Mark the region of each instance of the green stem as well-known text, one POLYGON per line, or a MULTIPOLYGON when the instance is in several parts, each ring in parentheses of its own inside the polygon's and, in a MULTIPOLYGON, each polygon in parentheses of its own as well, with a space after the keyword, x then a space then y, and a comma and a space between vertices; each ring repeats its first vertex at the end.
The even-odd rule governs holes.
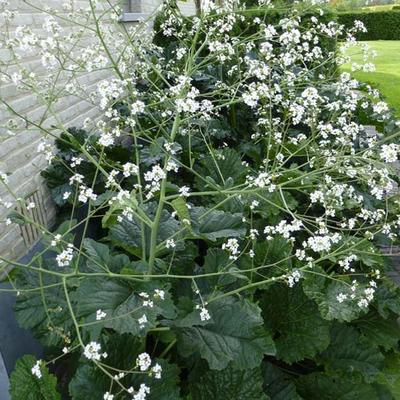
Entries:
MULTIPOLYGON (((159 200, 158 205, 153 223, 152 225, 150 241, 149 263, 148 274, 150 275, 153 273, 155 260, 157 251, 157 238, 159 227, 161 217, 165 202, 165 196, 167 181, 167 176, 161 181, 159 200)), ((173 142, 174 141, 179 127, 180 121, 180 116, 181 115, 177 114, 174 121, 170 137, 170 141, 173 142)), ((165 161, 164 170, 165 172, 169 160, 168 156, 165 161)))

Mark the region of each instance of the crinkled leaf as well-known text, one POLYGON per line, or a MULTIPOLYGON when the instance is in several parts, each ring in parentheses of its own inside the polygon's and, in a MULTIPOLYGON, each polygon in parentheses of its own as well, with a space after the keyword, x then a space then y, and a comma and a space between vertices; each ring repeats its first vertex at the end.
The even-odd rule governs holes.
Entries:
POLYGON ((104 373, 91 364, 84 364, 79 366, 74 376, 69 384, 69 392, 73 400, 85 400, 93 398, 101 399, 105 392, 109 390, 110 384, 106 377, 104 373))
POLYGON ((154 377, 150 377, 146 375, 137 375, 133 377, 132 383, 134 387, 139 388, 141 383, 144 383, 151 388, 150 394, 146 398, 146 400, 177 400, 181 399, 179 385, 180 379, 179 375, 180 371, 178 367, 174 364, 169 364, 166 360, 160 359, 153 359, 153 366, 156 362, 162 366, 162 374, 161 379, 155 379, 154 377))
POLYGON ((361 333, 361 340, 366 343, 372 346, 381 346, 384 350, 389 350, 397 347, 400 339, 400 329, 398 323, 398 317, 392 314, 386 319, 382 318, 376 311, 370 311, 367 315, 355 321, 355 325, 361 333))
POLYGON ((393 353, 386 356, 384 364, 384 368, 379 375, 377 379, 377 382, 385 387, 389 390, 395 400, 400 399, 400 358, 398 353, 393 353))
MULTIPOLYGON (((177 384, 179 380, 179 369, 174 365, 169 363, 162 359, 152 359, 152 367, 157 363, 161 365, 162 369, 162 379, 157 379, 154 377, 150 377, 146 374, 128 374, 119 381, 126 387, 132 386, 135 390, 139 389, 141 382, 150 387, 151 393, 146 399, 151 400, 179 400, 179 388, 177 384)), ((69 385, 69 391, 73 400, 102 399, 105 392, 110 390, 110 378, 105 374, 91 362, 83 359, 84 363, 80 365, 75 375, 69 385)), ((137 356, 141 351, 141 344, 138 339, 129 334, 120 335, 114 334, 104 339, 104 346, 101 347, 108 353, 106 362, 110 367, 121 370, 129 370, 135 366, 137 356)), ((115 391, 119 391, 118 386, 114 385, 115 391)))
POLYGON ((383 367, 383 363, 384 357, 378 348, 361 342, 359 333, 354 328, 342 325, 336 325, 332 328, 331 337, 331 344, 318 358, 320 364, 323 364, 326 370, 331 371, 337 375, 361 377, 368 383, 373 382, 383 367))
MULTIPOLYGON (((135 217, 133 217, 131 221, 126 218, 112 226, 109 231, 109 240, 115 245, 124 249, 133 255, 140 256, 142 252, 142 233, 141 235, 142 224, 140 220, 135 217)), ((170 213, 166 210, 163 210, 160 220, 157 236, 157 243, 159 244, 164 241, 173 236, 176 238, 176 233, 181 229, 181 223, 172 217, 170 213)), ((149 250, 150 236, 150 229, 146 226, 144 226, 144 239, 146 246, 146 254, 149 250)), ((146 214, 151 218, 153 218, 155 213, 155 204, 153 203, 148 205, 145 209, 146 214)), ((183 242, 177 242, 176 250, 183 250, 183 242)))
POLYGON ((203 267, 204 269, 204 273, 210 274, 211 273, 225 273, 225 274, 213 276, 204 281, 208 283, 210 286, 209 290, 212 291, 220 287, 231 284, 236 281, 238 277, 243 276, 238 269, 229 257, 229 253, 220 249, 214 248, 210 248, 207 253, 205 258, 203 267), (229 273, 230 271, 235 273, 229 273))
POLYGON ((110 271, 115 273, 119 273, 123 268, 130 265, 130 261, 128 256, 124 254, 115 255, 111 255, 109 246, 101 243, 95 242, 94 240, 86 238, 84 239, 83 248, 86 255, 86 265, 89 270, 93 272, 99 272, 110 271))
POLYGON ((187 357, 195 353, 199 353, 201 357, 207 360, 211 369, 223 370, 231 362, 234 367, 240 370, 257 367, 265 354, 275 355, 275 346, 270 336, 262 327, 263 323, 260 310, 258 306, 246 300, 240 300, 230 297, 210 303, 208 307, 212 319, 208 321, 201 321, 197 310, 187 316, 183 320, 175 322, 178 339, 178 348, 182 355, 187 357))
POLYGON ((275 342, 277 350, 277 357, 288 363, 296 362, 306 358, 313 358, 317 353, 326 349, 330 341, 329 331, 330 323, 322 319, 314 302, 307 297, 303 292, 302 288, 299 284, 292 288, 285 285, 276 284, 263 294, 262 303, 263 315, 266 327, 276 336, 275 342))
POLYGON ((267 400, 268 396, 263 393, 262 384, 263 383, 261 373, 259 368, 240 371, 229 367, 220 371, 209 371, 199 379, 199 381, 191 385, 190 389, 193 400, 224 400, 228 399, 233 400, 267 400))
MULTIPOLYGON (((264 266, 266 267, 260 270, 263 275, 259 279, 265 279, 264 276, 270 277, 271 276, 282 276, 282 269, 292 269, 292 256, 293 244, 286 239, 280 236, 275 236, 272 240, 259 242, 255 242, 254 249, 255 255, 253 259, 247 259, 248 265, 244 268, 252 268, 254 265, 259 267, 264 266)), ((242 256, 239 260, 240 265, 246 258, 242 256)), ((254 275, 253 279, 257 279, 257 275, 254 275)))
POLYGON ((313 373, 299 378, 296 383, 298 393, 305 399, 310 400, 375 400, 379 400, 378 396, 373 386, 363 383, 359 383, 345 377, 331 376, 326 375, 323 373, 313 373))
POLYGON ((156 282, 151 282, 144 284, 133 284, 121 279, 111 279, 95 277, 84 279, 77 290, 74 296, 74 301, 76 305, 76 313, 78 317, 84 319, 85 323, 88 323, 84 329, 90 330, 94 329, 98 333, 100 328, 105 327, 110 328, 119 333, 131 333, 134 335, 145 335, 149 329, 156 326, 157 317, 161 315, 167 318, 173 318, 175 315, 175 308, 168 292, 166 288, 156 282), (149 294, 150 298, 154 303, 154 307, 143 307, 143 297, 139 296, 140 292, 145 292, 149 294), (165 289, 165 301, 154 296, 154 289, 165 289), (100 321, 96 321, 96 311, 99 309, 106 313, 106 317, 100 321), (148 321, 141 329, 138 320, 145 314, 148 321))
POLYGON ((320 274, 307 274, 307 276, 303 283, 304 291, 308 297, 314 300, 317 304, 322 317, 327 320, 334 320, 350 322, 366 312, 366 310, 358 306, 357 301, 348 299, 341 303, 337 300, 337 296, 342 293, 348 294, 349 290, 349 278, 345 281, 332 280, 327 276, 321 276, 324 274, 323 270, 319 269, 316 271, 320 274))
MULTIPOLYGON (((54 286, 56 287, 47 288, 42 291, 38 290, 32 291, 22 291, 16 299, 16 303, 14 308, 16 318, 20 326, 25 329, 29 329, 40 342, 47 347, 58 347, 63 345, 65 335, 69 332, 73 332, 73 324, 69 312, 62 286, 54 286)), ((24 269, 18 271, 16 286, 22 289, 35 289, 49 285, 55 285, 60 282, 52 276, 43 273, 41 279, 39 274, 31 270, 24 269)), ((52 260, 43 260, 42 267, 47 268, 47 264, 52 260)))
POLYGON ((230 213, 219 210, 209 210, 203 207, 192 207, 191 212, 192 228, 196 237, 213 241, 223 238, 236 237, 243 237, 246 233, 246 228, 242 221, 242 215, 239 213, 230 213))
POLYGON ((377 288, 375 293, 374 304, 376 304, 379 313, 382 317, 387 318, 391 312, 395 313, 396 315, 400 315, 400 288, 392 281, 387 278, 381 281, 377 288))
POLYGON ((50 374, 46 366, 40 364, 40 370, 42 374, 41 379, 34 375, 33 375, 31 370, 37 362, 36 358, 31 355, 26 355, 17 361, 15 368, 10 378, 10 394, 12 400, 60 400, 61 398, 56 388, 57 384, 57 380, 56 377, 50 374))
POLYGON ((272 400, 302 400, 302 399, 297 392, 295 384, 293 380, 289 375, 284 373, 276 366, 266 361, 263 365, 264 389, 271 399, 272 400))
MULTIPOLYGON (((204 177, 209 177, 218 185, 225 186, 226 181, 230 178, 237 184, 242 183, 247 171, 246 167, 242 164, 242 160, 239 154, 233 149, 224 149, 218 153, 218 156, 214 155, 208 155, 202 160, 200 169, 199 170, 200 175, 204 177)), ((204 182, 198 178, 198 181, 199 188, 204 188, 204 182)))

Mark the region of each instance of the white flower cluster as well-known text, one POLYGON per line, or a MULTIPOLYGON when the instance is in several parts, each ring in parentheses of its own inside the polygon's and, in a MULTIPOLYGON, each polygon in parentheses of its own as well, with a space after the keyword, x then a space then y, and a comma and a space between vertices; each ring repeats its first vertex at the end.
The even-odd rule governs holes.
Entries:
POLYGON ((73 258, 73 253, 74 249, 73 248, 73 244, 68 244, 66 249, 56 256, 56 260, 59 267, 62 267, 69 266, 73 258))
POLYGON ((42 361, 40 360, 39 359, 33 367, 32 367, 31 371, 32 375, 36 376, 39 379, 43 378, 42 377, 42 373, 41 369, 42 361))
POLYGON ((124 177, 128 177, 132 175, 137 175, 139 172, 139 168, 136 164, 127 162, 129 163, 124 164, 123 167, 123 173, 124 177))
POLYGON ((136 365, 139 369, 141 372, 150 371, 150 375, 155 377, 157 379, 161 379, 162 369, 161 365, 157 363, 152 367, 151 368, 152 362, 151 358, 148 353, 142 353, 140 354, 139 354, 136 361, 136 365))
POLYGON ((146 184, 145 189, 149 192, 146 194, 146 198, 149 199, 153 197, 156 192, 160 190, 160 184, 162 180, 166 178, 167 175, 163 168, 159 165, 156 165, 152 167, 151 171, 149 171, 144 174, 144 178, 146 182, 150 183, 146 184))
POLYGON ((89 188, 83 185, 78 189, 80 190, 79 193, 78 200, 83 203, 85 204, 89 200, 95 201, 96 200, 98 196, 94 193, 92 188, 89 188))
POLYGON ((309 237, 307 241, 303 242, 303 248, 309 248, 317 253, 322 252, 329 252, 333 244, 339 243, 342 237, 339 233, 335 233, 330 235, 317 235, 309 237))
POLYGON ((375 290, 376 292, 377 285, 376 281, 372 280, 369 283, 366 287, 360 287, 359 283, 355 280, 354 280, 347 293, 340 292, 336 297, 337 301, 340 303, 344 303, 350 301, 356 301, 359 308, 366 310, 371 302, 374 298, 375 290))
POLYGON ((400 148, 399 144, 391 143, 390 144, 386 144, 382 145, 381 149, 380 156, 386 163, 392 163, 397 161, 400 148))
POLYGON ((101 353, 101 345, 98 343, 93 341, 91 342, 85 346, 84 350, 84 354, 86 358, 90 360, 99 361, 103 358, 107 358, 108 354, 105 352, 101 353))
POLYGON ((233 260, 235 260, 237 259, 240 252, 239 247, 239 243, 237 239, 233 238, 227 240, 227 242, 222 244, 222 250, 227 250, 230 254, 229 258, 233 260))
POLYGON ((344 271, 355 272, 355 269, 351 267, 351 264, 352 262, 357 260, 358 259, 357 255, 353 254, 351 254, 338 262, 341 267, 342 267, 344 271))
POLYGON ((103 320, 107 315, 105 312, 100 309, 96 311, 96 320, 99 321, 103 320))
POLYGON ((272 240, 273 238, 272 234, 273 235, 279 234, 283 236, 283 237, 287 239, 291 238, 291 234, 298 231, 302 230, 303 226, 303 223, 299 220, 295 219, 290 223, 286 220, 284 220, 280 221, 278 225, 274 226, 266 226, 264 229, 264 234, 267 234, 266 239, 268 240, 272 240))
POLYGON ((286 277, 286 281, 288 285, 290 288, 294 286, 299 281, 302 276, 300 272, 301 271, 295 270, 293 272, 286 277))

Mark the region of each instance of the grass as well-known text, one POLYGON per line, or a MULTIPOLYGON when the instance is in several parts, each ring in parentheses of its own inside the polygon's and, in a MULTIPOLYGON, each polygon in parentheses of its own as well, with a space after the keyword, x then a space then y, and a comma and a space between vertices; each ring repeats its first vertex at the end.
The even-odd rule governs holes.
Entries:
MULTIPOLYGON (((360 81, 369 83, 381 91, 385 98, 388 104, 396 110, 396 115, 400 118, 400 41, 369 41, 368 43, 372 49, 376 50, 378 54, 374 61, 376 68, 376 72, 352 72, 353 76, 360 81)), ((353 61, 360 63, 362 63, 362 55, 359 49, 350 49, 348 54, 351 55, 353 61)), ((350 72, 350 66, 348 65, 343 66, 343 70, 350 72)))
POLYGON ((399 5, 397 4, 392 4, 388 5, 385 5, 369 6, 361 8, 362 11, 367 12, 384 11, 388 11, 392 9, 394 5, 399 5))

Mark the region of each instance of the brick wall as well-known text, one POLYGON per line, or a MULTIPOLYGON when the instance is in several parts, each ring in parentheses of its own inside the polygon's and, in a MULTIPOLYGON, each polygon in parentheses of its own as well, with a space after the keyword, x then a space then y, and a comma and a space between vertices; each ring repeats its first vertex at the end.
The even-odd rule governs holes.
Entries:
MULTIPOLYGON (((25 198, 33 193, 40 199, 40 205, 44 211, 44 218, 47 226, 50 227, 54 221, 55 209, 49 194, 40 176, 40 172, 47 164, 43 156, 37 153, 37 147, 42 136, 34 127, 28 126, 15 136, 10 136, 6 126, 10 116, 4 108, 0 108, 0 171, 9 173, 9 185, 17 197, 25 198)), ((31 245, 29 237, 36 237, 31 233, 27 238, 27 233, 23 234, 20 227, 14 224, 8 226, 0 221, 0 257, 11 259, 18 259, 26 253, 31 245)), ((80 126, 85 118, 90 117, 95 118, 99 113, 97 107, 74 96, 69 96, 57 103, 58 117, 66 127, 80 126)), ((34 95, 27 93, 19 93, 13 84, 5 84, 0 81, 0 96, 5 99, 20 113, 27 116, 31 119, 38 120, 44 115, 45 108, 38 103, 34 95)), ((11 0, 10 9, 17 11, 18 15, 11 25, 11 30, 21 25, 26 25, 38 32, 41 30, 46 15, 24 3, 24 0, 11 0)), ((29 55, 22 59, 23 65, 28 69, 40 74, 46 73, 41 66, 40 57, 29 55)), ((35 0, 34 4, 39 7, 50 6, 59 9, 66 0, 35 0)), ((81 77, 94 85, 99 81, 107 77, 104 72, 93 72, 81 77)), ((159 4, 159 0, 143 0, 141 12, 149 13, 159 4)), ((185 13, 190 14, 194 12, 194 6, 192 2, 179 2, 185 13)), ((0 186, 0 197, 4 200, 11 200, 10 196, 2 184, 0 186)), ((9 210, 0 207, 0 220, 4 221, 9 210)), ((74 0, 77 6, 88 7, 88 0, 74 0)), ((0 48, 0 61, 8 57, 7 50, 0 48)), ((63 30, 67 31, 73 27, 63 22, 63 30)), ((5 21, 0 20, 0 32, 5 21)), ((45 122, 50 126, 51 119, 45 122)))

